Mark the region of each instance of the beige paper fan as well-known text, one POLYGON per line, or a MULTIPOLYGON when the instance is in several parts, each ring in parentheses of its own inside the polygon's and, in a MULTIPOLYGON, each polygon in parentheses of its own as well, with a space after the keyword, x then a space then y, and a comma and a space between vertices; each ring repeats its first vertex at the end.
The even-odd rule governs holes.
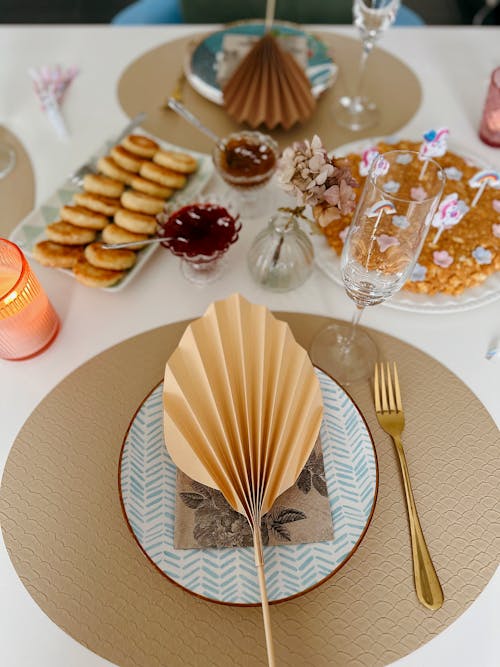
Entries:
POLYGON ((286 129, 309 118, 315 107, 315 100, 312 94, 310 83, 305 73, 293 56, 281 48, 276 40, 271 34, 267 33, 255 44, 239 65, 223 89, 225 107, 229 114, 239 122, 246 122, 253 128, 263 124, 271 129, 281 124, 286 129))
POLYGON ((203 316, 188 327, 166 366, 164 384, 164 427, 166 446, 175 464, 194 480, 221 491, 231 506, 246 517, 252 529, 256 564, 260 586, 269 664, 275 665, 264 572, 260 526, 262 517, 271 507, 278 496, 295 483, 313 448, 321 425, 323 406, 319 383, 306 351, 295 341, 287 324, 276 319, 265 307, 252 304, 238 294, 211 305, 203 316))

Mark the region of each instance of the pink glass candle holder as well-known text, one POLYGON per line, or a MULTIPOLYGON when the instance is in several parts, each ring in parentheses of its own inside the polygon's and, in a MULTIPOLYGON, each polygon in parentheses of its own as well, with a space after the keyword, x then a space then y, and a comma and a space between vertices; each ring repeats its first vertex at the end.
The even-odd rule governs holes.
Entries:
POLYGON ((480 139, 487 144, 494 147, 500 147, 500 66, 493 71, 490 82, 488 93, 486 99, 482 118, 479 133, 480 139))
POLYGON ((0 358, 11 360, 22 360, 39 354, 49 346, 57 335, 61 323, 48 298, 20 249, 8 240, 0 238, 0 358))

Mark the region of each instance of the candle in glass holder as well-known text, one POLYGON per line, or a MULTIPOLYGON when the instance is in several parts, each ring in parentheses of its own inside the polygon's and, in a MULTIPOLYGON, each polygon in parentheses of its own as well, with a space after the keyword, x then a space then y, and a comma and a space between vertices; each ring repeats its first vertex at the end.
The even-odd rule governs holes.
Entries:
POLYGON ((485 104, 479 132, 480 139, 487 144, 494 147, 500 147, 500 66, 493 71, 485 104))
POLYGON ((0 238, 0 358, 11 360, 26 359, 40 353, 48 347, 57 335, 59 328, 59 319, 47 296, 20 249, 8 240, 0 238))

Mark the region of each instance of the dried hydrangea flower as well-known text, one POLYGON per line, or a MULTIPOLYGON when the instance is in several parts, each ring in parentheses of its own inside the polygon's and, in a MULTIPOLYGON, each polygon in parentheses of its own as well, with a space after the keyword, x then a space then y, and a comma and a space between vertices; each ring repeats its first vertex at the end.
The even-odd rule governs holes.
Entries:
POLYGON ((359 185, 352 176, 348 161, 329 157, 319 137, 315 135, 311 141, 295 142, 292 146, 285 149, 278 164, 278 181, 283 189, 295 197, 300 205, 309 205, 313 207, 321 205, 321 209, 332 208, 337 211, 331 211, 329 217, 334 219, 353 211, 355 206, 355 193, 353 189, 359 185))

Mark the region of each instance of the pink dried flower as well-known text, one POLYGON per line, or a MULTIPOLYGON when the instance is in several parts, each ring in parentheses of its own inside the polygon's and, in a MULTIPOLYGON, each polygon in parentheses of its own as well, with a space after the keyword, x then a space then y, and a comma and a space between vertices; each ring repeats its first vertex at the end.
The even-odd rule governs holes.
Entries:
MULTIPOLYGON (((314 135, 312 141, 297 142, 284 150, 278 165, 278 180, 284 190, 295 196, 299 204, 314 206, 321 204, 338 209, 338 213, 344 215, 351 212, 355 206, 355 193, 353 189, 359 185, 352 176, 351 170, 347 160, 338 160, 329 157, 318 136, 314 135)), ((340 216, 335 214, 332 219, 340 216)))

